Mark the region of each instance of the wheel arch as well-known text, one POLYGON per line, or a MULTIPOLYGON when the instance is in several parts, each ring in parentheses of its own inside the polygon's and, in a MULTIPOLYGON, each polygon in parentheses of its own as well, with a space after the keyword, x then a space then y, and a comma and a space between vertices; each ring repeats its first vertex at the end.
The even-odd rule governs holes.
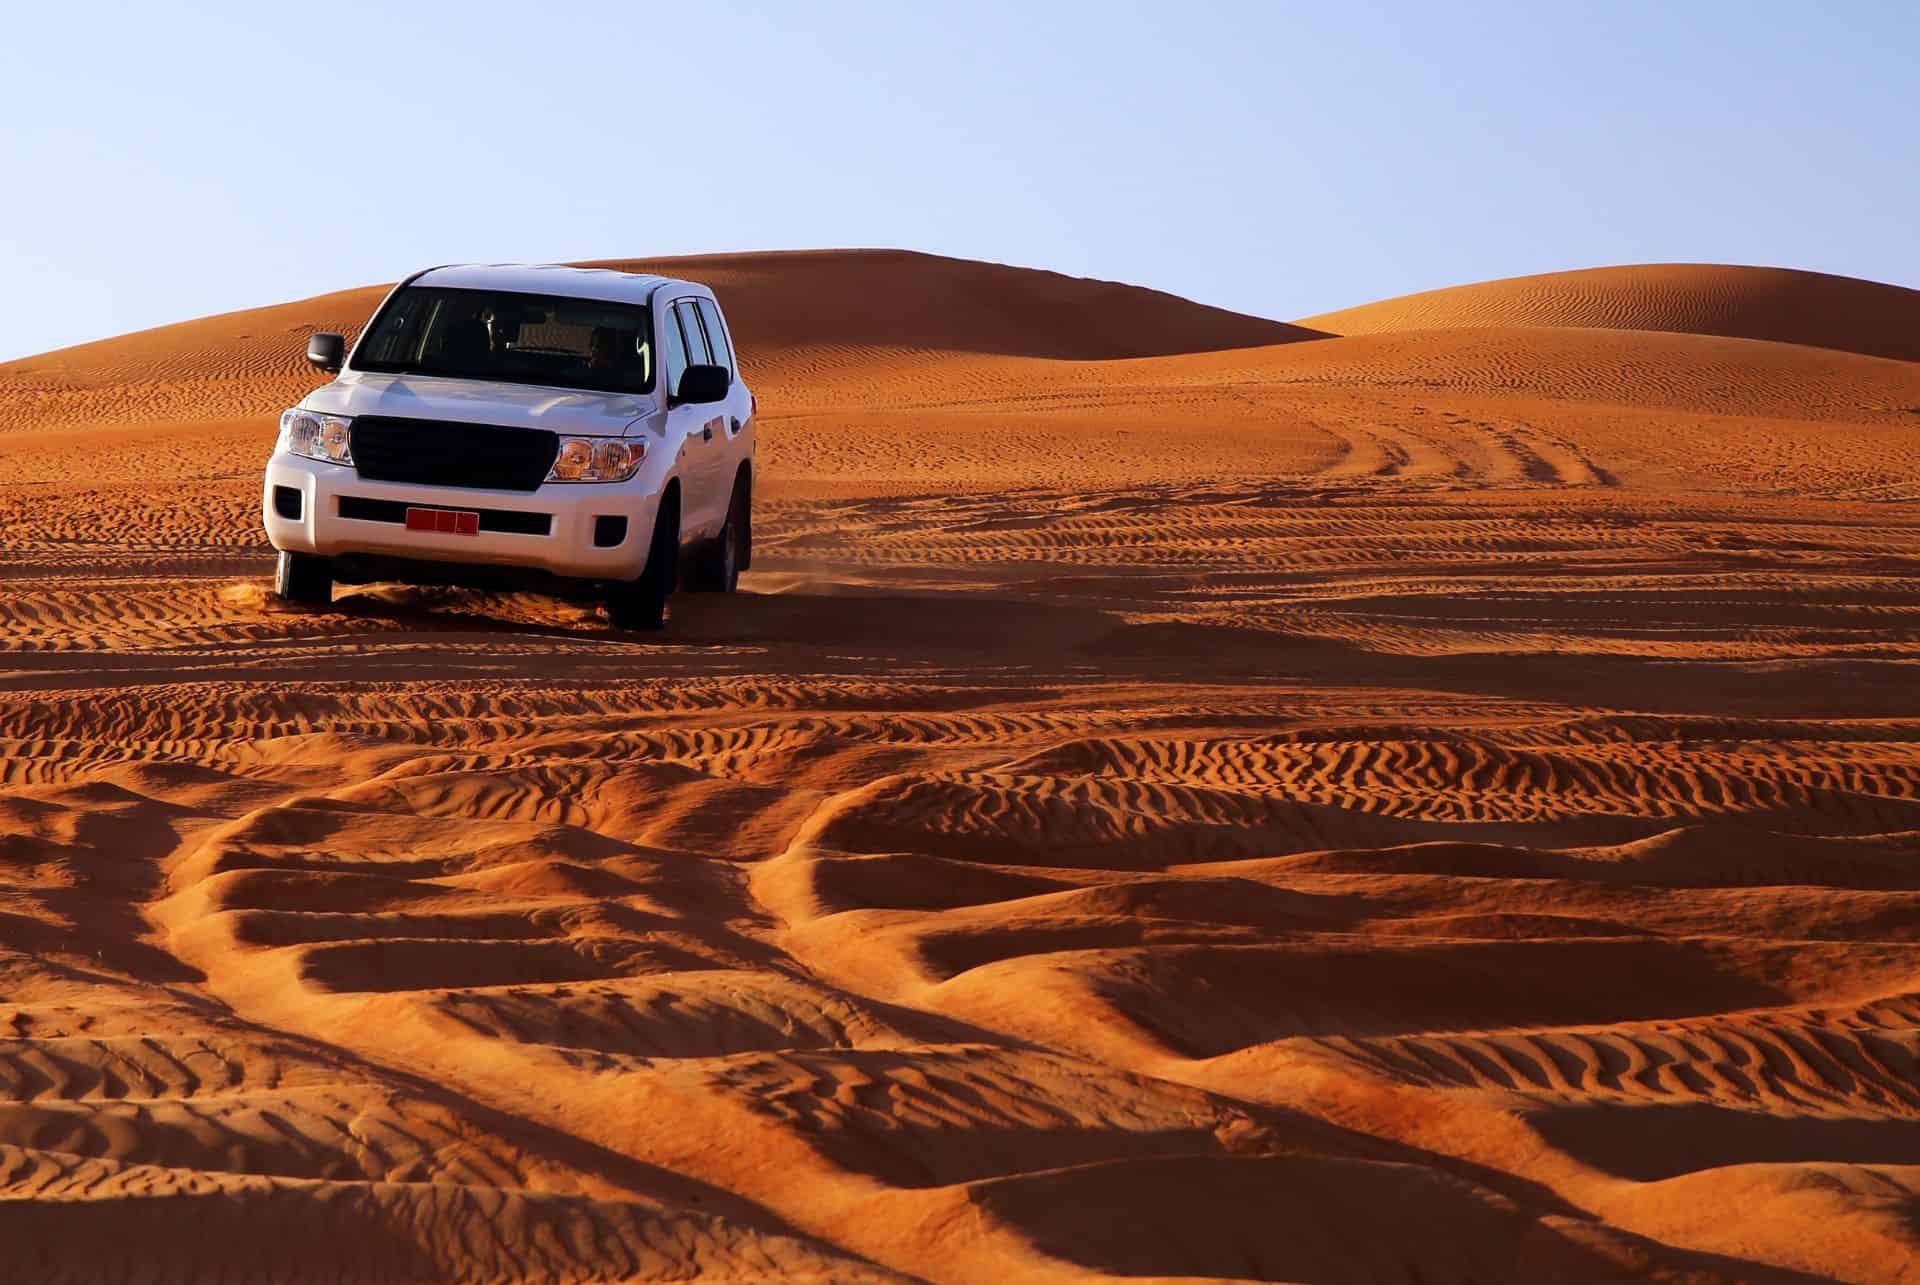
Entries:
POLYGON ((681 500, 681 479, 676 475, 669 477, 660 494, 660 498, 656 510, 656 515, 665 513, 670 507, 675 516, 677 538, 681 540, 685 538, 685 512, 681 500))
POLYGON ((682 545, 686 537, 685 511, 681 501, 681 489, 679 477, 672 477, 662 489, 652 528, 648 533, 648 557, 643 577, 655 584, 664 586, 663 592, 670 592, 677 584, 680 574, 682 545), (663 538, 662 532, 670 511, 672 516, 671 538, 663 538))
POLYGON ((731 507, 732 494, 742 494, 745 522, 744 531, 738 533, 739 541, 737 551, 738 567, 742 572, 751 569, 753 558, 752 511, 754 471, 753 462, 751 458, 741 461, 737 468, 729 502, 731 507))

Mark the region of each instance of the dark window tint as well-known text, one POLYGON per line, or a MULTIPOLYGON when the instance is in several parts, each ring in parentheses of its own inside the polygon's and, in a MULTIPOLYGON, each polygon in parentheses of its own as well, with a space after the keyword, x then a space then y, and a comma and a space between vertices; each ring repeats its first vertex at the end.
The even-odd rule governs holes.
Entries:
POLYGON ((697 308, 704 323, 714 364, 733 370, 733 357, 723 323, 716 305, 710 300, 702 298, 696 301, 697 308))
POLYGON ((682 374, 689 363, 688 350, 683 338, 677 308, 668 308, 663 315, 663 332, 661 338, 663 373, 666 382, 665 386, 668 394, 677 394, 682 374))
POLYGON ((689 364, 711 364, 711 353, 701 328, 698 313, 691 300, 676 304, 675 310, 679 317, 687 344, 689 364))

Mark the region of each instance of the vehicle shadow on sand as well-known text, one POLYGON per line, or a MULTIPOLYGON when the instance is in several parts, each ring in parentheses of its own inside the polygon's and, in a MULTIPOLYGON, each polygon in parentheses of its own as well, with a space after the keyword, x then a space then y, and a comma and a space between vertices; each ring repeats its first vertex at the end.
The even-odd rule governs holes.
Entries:
MULTIPOLYGON (((526 619, 524 602, 473 594, 454 600, 397 590, 345 599, 334 610, 419 631, 510 651, 509 639, 547 643, 554 667, 592 677, 611 664, 630 671, 636 659, 673 671, 710 666, 782 675, 824 672, 885 677, 960 669, 987 682, 1014 673, 1042 685, 1096 681, 1254 685, 1274 683, 1388 688, 1671 714, 1705 711, 1752 716, 1920 716, 1920 687, 1906 662, 1857 657, 1761 661, 1579 653, 1417 655, 1383 651, 1323 635, 1139 615, 1088 604, 1042 600, 997 586, 904 590, 832 584, 773 593, 677 594, 665 630, 651 633, 614 630, 591 603, 546 603, 541 618, 526 619)), ((414 663, 400 656, 362 656, 392 679, 414 663)))

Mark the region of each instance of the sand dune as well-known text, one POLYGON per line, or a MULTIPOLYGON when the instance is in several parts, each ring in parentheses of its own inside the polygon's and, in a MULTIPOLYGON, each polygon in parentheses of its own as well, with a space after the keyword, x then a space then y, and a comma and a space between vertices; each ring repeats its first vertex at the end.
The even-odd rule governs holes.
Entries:
POLYGON ((1708 264, 1649 264, 1541 274, 1432 290, 1303 319, 1298 325, 1341 335, 1437 329, 1539 326, 1662 331, 1765 340, 1843 350, 1911 361, 1920 360, 1920 291, 1881 283, 1791 269, 1708 264))
POLYGON ((1890 1281, 1920 1254, 1920 409, 1920 377, 1888 327, 1748 335, 1733 323, 1792 297, 1804 275, 1676 277, 1474 317, 1325 338, 1124 287, 890 252, 721 257, 683 265, 724 291, 762 401, 765 483, 755 570, 736 599, 680 598, 665 636, 612 635, 591 607, 522 596, 368 586, 313 614, 274 606, 254 506, 273 413, 317 381, 298 361, 305 332, 362 324, 372 289, 188 323, 0 366, 0 1184, 11 1280, 787 1280, 1890 1281))
MULTIPOLYGON (((694 277, 723 292, 740 345, 756 365, 812 370, 865 364, 875 352, 952 352, 1081 360, 1199 352, 1316 337, 1314 331, 1215 309, 1137 287, 900 251, 810 251, 593 262, 593 266, 694 277)), ((377 285, 181 323, 0 364, 0 432, 79 424, 119 424, 274 415, 319 381, 303 360, 305 336, 321 329, 356 335, 389 287, 377 285)))

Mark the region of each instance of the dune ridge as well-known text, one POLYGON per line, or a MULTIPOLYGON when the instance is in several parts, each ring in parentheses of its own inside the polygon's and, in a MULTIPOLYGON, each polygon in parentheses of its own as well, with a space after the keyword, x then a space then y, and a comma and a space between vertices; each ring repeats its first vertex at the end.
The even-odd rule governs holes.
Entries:
POLYGON ((1920 290, 1854 278, 1777 267, 1676 263, 1603 267, 1541 274, 1442 288, 1304 318, 1297 325, 1341 335, 1453 328, 1542 326, 1662 331, 1792 343, 1910 361, 1920 360, 1920 290))
POLYGON ((273 414, 317 381, 299 362, 305 332, 361 325, 377 289, 207 319, 0 366, 0 1199, 12 1280, 688 1280, 1889 1281, 1920 1255, 1920 370, 1839 328, 1801 337, 1704 333, 1807 283, 1624 273, 1625 313, 1591 282, 1465 323, 1319 336, 1122 287, 888 251, 646 261, 715 280, 735 322, 764 417, 755 569, 737 597, 680 596, 663 636, 615 635, 588 603, 368 585, 313 613, 273 604, 255 506, 273 414))

